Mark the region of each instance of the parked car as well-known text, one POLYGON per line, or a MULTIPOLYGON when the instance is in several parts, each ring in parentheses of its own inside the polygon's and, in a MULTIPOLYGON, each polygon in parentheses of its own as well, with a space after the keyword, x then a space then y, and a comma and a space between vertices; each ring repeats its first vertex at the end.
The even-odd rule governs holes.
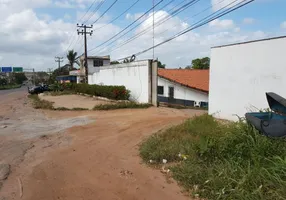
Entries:
POLYGON ((42 85, 38 86, 34 86, 30 88, 28 88, 28 92, 31 94, 37 94, 42 93, 46 91, 50 91, 49 86, 47 85, 42 85))

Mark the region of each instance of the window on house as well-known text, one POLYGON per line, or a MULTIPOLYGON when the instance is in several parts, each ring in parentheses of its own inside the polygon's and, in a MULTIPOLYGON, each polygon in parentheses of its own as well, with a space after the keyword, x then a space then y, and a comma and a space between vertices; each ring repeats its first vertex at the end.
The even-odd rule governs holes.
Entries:
POLYGON ((162 86, 157 86, 157 93, 160 95, 164 95, 164 87, 162 86))
POLYGON ((96 67, 103 66, 103 60, 93 60, 93 66, 96 67))

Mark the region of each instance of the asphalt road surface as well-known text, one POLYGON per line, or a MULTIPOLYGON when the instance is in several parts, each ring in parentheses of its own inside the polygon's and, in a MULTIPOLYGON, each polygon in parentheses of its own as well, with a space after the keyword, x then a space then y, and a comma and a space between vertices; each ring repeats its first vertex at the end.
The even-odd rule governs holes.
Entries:
POLYGON ((6 90, 0 90, 0 97, 1 99, 3 95, 7 95, 13 93, 19 92, 23 92, 28 90, 27 87, 28 86, 22 86, 24 87, 14 89, 6 90))

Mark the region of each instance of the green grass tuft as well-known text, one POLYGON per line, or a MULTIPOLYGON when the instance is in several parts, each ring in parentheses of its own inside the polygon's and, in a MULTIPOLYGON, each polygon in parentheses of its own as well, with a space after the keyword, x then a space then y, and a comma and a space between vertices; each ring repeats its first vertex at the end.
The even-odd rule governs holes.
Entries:
POLYGON ((53 104, 54 103, 45 100, 41 100, 38 96, 39 95, 33 94, 35 95, 28 95, 29 98, 33 100, 32 104, 35 109, 48 109, 52 110, 54 109, 53 104))
POLYGON ((68 95, 77 94, 73 91, 69 90, 64 90, 66 91, 57 91, 47 92, 49 95, 54 96, 68 95))
POLYGON ((286 199, 286 144, 285 139, 272 139, 259 134, 260 133, 242 121, 236 123, 232 122, 225 124, 220 123, 210 116, 206 115, 202 115, 177 126, 156 134, 147 139, 140 147, 140 154, 145 161, 153 160, 157 162, 162 162, 162 159, 166 159, 170 162, 177 162, 177 164, 171 168, 172 175, 182 186, 203 198, 210 199, 245 199, 250 200, 267 199, 286 199), (179 152, 188 158, 185 160, 178 156, 179 152), (198 190, 192 190, 195 186, 198 190))
POLYGON ((104 104, 98 105, 93 108, 93 110, 107 110, 124 109, 129 109, 127 108, 134 109, 139 109, 148 108, 152 106, 151 104, 140 104, 133 102, 119 102, 121 103, 109 104, 104 104))
POLYGON ((0 88, 0 90, 6 90, 19 88, 22 86, 20 85, 1 85, 0 88))

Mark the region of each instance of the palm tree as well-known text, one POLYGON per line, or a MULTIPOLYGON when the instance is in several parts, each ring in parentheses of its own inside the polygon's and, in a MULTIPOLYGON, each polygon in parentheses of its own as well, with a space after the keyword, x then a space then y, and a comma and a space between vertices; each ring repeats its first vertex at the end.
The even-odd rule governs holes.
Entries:
POLYGON ((74 52, 74 50, 69 50, 67 54, 67 58, 69 61, 71 71, 74 67, 73 68, 74 64, 75 62, 76 64, 77 52, 74 52))

